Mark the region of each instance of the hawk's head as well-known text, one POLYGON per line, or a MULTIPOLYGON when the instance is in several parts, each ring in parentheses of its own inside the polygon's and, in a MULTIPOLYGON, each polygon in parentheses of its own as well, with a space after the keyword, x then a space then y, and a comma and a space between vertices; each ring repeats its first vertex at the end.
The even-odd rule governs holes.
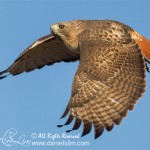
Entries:
POLYGON ((79 21, 75 20, 74 21, 66 22, 60 22, 53 25, 51 27, 52 32, 55 37, 58 37, 64 42, 68 49, 71 49, 69 50, 76 52, 74 51, 78 49, 78 36, 83 30, 83 25, 81 25, 83 21, 79 21))
POLYGON ((81 21, 73 20, 75 21, 65 22, 60 22, 55 24, 51 26, 51 29, 53 34, 58 36, 62 39, 74 38, 76 36, 82 31, 81 21), (80 21, 80 25, 79 23, 80 21))

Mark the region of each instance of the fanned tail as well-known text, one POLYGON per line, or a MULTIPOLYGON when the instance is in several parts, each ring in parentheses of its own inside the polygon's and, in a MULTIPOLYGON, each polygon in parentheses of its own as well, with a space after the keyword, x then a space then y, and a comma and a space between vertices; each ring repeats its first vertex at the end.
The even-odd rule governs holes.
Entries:
POLYGON ((149 40, 143 36, 139 34, 135 31, 132 31, 131 34, 132 37, 137 43, 140 47, 145 57, 149 60, 150 60, 150 40, 149 40))

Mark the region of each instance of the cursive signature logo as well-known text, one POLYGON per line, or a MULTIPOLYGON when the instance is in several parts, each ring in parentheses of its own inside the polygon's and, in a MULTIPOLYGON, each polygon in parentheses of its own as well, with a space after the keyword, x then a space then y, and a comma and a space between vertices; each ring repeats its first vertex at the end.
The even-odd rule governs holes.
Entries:
POLYGON ((15 128, 11 128, 9 129, 5 132, 5 133, 0 139, 0 144, 4 144, 2 145, 7 146, 19 145, 26 146, 30 146, 31 142, 31 140, 28 140, 26 137, 26 135, 21 135, 17 140, 17 130, 15 128))

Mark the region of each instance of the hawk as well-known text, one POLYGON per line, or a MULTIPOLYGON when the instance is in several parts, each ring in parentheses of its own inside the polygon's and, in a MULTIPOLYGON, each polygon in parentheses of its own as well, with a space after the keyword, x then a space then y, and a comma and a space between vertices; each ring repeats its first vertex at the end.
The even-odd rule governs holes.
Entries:
MULTIPOLYGON (((112 130, 114 124, 119 125, 121 121, 127 114, 128 110, 133 110, 134 106, 145 91, 146 85, 146 71, 149 71, 147 63, 150 63, 150 41, 125 24, 111 20, 75 20, 73 21, 57 23, 51 26, 51 34, 45 36, 36 41, 23 52, 8 69, 0 72, 1 80, 10 74, 15 75, 25 72, 31 71, 35 69, 40 69, 46 65, 51 65, 60 62, 70 62, 79 61, 79 65, 73 81, 71 97, 69 102, 61 118, 68 116, 66 123, 64 125, 68 125, 75 119, 74 126, 70 131, 78 129, 83 122, 83 128, 82 137, 91 131, 92 125, 94 126, 95 135, 95 139, 99 137, 103 132, 105 128, 108 131, 112 130)), ((63 125, 58 125, 59 128, 63 125)))

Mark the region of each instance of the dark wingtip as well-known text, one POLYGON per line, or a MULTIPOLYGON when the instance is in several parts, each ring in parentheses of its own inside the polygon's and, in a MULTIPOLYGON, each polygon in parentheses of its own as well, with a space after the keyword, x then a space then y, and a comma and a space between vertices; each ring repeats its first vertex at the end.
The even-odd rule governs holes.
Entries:
POLYGON ((113 123, 112 125, 106 126, 106 130, 109 132, 113 129, 114 125, 113 123))
POLYGON ((84 122, 84 126, 82 134, 81 138, 82 137, 86 135, 89 134, 92 128, 92 123, 88 121, 85 120, 84 122))
POLYGON ((95 141, 97 139, 103 134, 104 128, 103 128, 99 130, 98 130, 95 135, 95 141))
POLYGON ((83 132, 81 136, 82 137, 83 137, 88 134, 90 133, 83 132))
POLYGON ((80 126, 82 122, 82 120, 76 118, 73 128, 71 130, 67 130, 66 132, 70 132, 74 130, 77 130, 80 126))
POLYGON ((67 107, 63 114, 60 118, 61 119, 65 117, 66 117, 69 112, 69 111, 68 107, 67 107))
POLYGON ((65 126, 63 125, 57 125, 57 127, 60 127, 58 128, 65 126))
POLYGON ((6 76, 2 76, 1 75, 0 80, 8 76, 9 75, 4 75, 6 76))
POLYGON ((9 75, 11 74, 3 75, 4 74, 9 72, 7 70, 3 70, 5 71, 0 72, 0 80, 3 79, 9 75), (2 75, 4 76, 1 76, 2 75))
POLYGON ((96 135, 95 138, 95 140, 99 138, 101 135, 96 135))
POLYGON ((75 117, 70 114, 65 124, 63 125, 57 125, 57 127, 62 127, 66 125, 69 125, 73 120, 74 118, 75 117))
POLYGON ((71 129, 72 130, 68 130, 65 132, 71 132, 73 130, 71 129))

